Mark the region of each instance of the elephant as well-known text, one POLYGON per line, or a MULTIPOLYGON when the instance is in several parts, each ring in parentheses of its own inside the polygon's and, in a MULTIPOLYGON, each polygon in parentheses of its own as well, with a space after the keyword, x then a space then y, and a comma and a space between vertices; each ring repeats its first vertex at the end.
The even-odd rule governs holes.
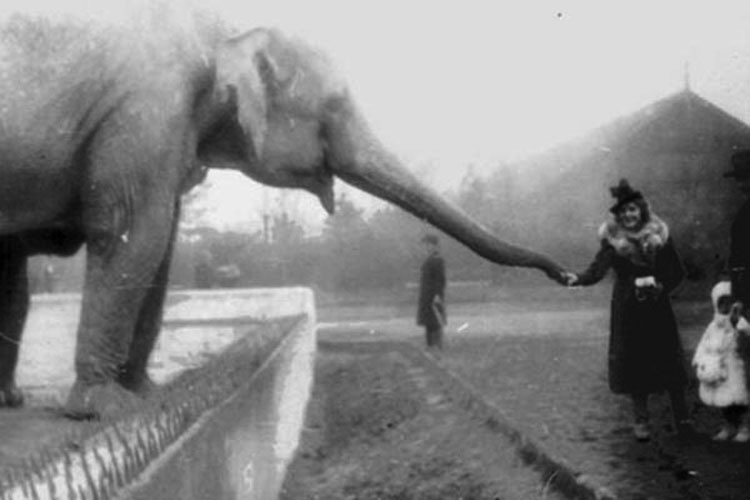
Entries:
POLYGON ((502 241, 416 178, 376 137, 329 57, 312 45, 278 29, 261 27, 239 33, 201 16, 180 16, 179 22, 163 15, 130 27, 63 20, 52 22, 16 15, 0 29, 0 406, 12 407, 24 404, 14 376, 29 299, 26 271, 26 258, 37 253, 69 255, 85 245, 87 255, 75 352, 75 380, 62 410, 71 418, 107 418, 143 400, 156 388, 147 373, 147 362, 160 330, 172 249, 180 211, 180 196, 203 179, 207 168, 234 169, 265 185, 306 190, 318 197, 326 212, 334 211, 334 177, 395 205, 430 223, 482 256, 500 265, 536 268, 562 282, 562 267, 542 254, 502 241))

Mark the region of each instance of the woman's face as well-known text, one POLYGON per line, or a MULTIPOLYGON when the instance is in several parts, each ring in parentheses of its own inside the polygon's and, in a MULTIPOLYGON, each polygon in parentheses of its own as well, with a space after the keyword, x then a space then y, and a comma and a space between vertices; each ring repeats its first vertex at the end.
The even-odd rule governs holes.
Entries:
POLYGON ((642 215, 640 207, 636 204, 631 202, 624 205, 619 212, 619 218, 622 225, 627 229, 637 229, 641 225, 642 219, 642 215))

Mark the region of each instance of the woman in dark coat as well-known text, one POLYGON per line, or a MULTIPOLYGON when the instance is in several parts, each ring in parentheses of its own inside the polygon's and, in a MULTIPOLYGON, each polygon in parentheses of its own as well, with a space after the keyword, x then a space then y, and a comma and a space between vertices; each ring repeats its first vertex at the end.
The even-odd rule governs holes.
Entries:
POLYGON ((624 180, 610 190, 617 201, 610 211, 614 218, 602 225, 599 231, 601 246, 592 264, 582 274, 568 274, 569 285, 592 285, 602 280, 611 267, 615 274, 611 306, 609 353, 609 386, 613 393, 631 395, 635 417, 634 433, 639 440, 649 439, 647 402, 649 394, 665 391, 669 393, 674 421, 679 430, 687 430, 689 426, 687 409, 684 397, 686 379, 682 348, 670 300, 668 295, 683 279, 684 272, 669 233, 667 224, 651 212, 647 201, 624 180))

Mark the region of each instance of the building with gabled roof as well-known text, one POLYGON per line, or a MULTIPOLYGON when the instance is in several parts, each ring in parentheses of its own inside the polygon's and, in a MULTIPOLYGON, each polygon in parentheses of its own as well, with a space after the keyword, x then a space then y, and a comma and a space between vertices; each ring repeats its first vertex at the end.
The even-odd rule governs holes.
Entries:
POLYGON ((573 261, 570 265, 584 265, 598 247, 596 231, 607 215, 612 202, 608 188, 625 177, 649 199, 653 210, 671 225, 673 236, 691 277, 715 279, 728 250, 729 223, 744 199, 732 181, 722 176, 729 168, 729 158, 734 150, 750 147, 750 126, 698 95, 687 87, 683 90, 651 104, 629 115, 613 121, 575 140, 517 164, 517 170, 529 175, 536 187, 521 204, 530 207, 539 241, 545 241, 553 255, 561 251, 573 261))

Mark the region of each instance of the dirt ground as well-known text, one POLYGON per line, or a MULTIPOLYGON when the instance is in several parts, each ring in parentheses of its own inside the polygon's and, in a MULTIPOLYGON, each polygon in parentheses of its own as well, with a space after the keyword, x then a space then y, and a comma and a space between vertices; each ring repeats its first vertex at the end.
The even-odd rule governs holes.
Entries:
POLYGON ((328 500, 463 499, 468 500, 519 499, 559 499, 564 498, 544 484, 539 474, 523 464, 510 443, 488 429, 454 404, 424 370, 384 344, 364 341, 357 343, 320 343, 317 361, 315 385, 299 450, 282 489, 282 500, 328 500))
MULTIPOLYGON (((534 303, 520 299, 490 304, 453 304, 445 350, 436 363, 443 369, 458 376, 501 411, 510 423, 554 459, 589 477, 592 484, 621 499, 750 499, 750 445, 711 442, 710 437, 720 424, 715 411, 698 404, 695 386, 687 387, 696 433, 679 437, 673 430, 665 397, 651 398, 653 440, 640 444, 632 438, 630 401, 609 392, 606 379, 607 295, 595 292, 572 299, 547 296, 534 303)), ((284 499, 304 499, 559 498, 563 493, 552 491, 538 472, 523 464, 508 443, 448 400, 443 392, 406 360, 379 350, 380 341, 404 340, 421 349, 423 341, 407 307, 369 307, 322 310, 323 323, 316 382, 301 450, 289 472, 284 499)), ((706 303, 676 304, 687 360, 711 312, 706 303)))
POLYGON ((634 442, 631 432, 631 406, 627 398, 616 396, 609 392, 603 365, 606 355, 606 343, 593 339, 547 338, 543 339, 511 339, 499 344, 489 339, 458 342, 453 345, 454 352, 445 358, 446 365, 459 373, 502 408, 514 423, 553 455, 572 463, 622 498, 712 498, 748 498, 750 494, 750 448, 747 444, 717 443, 709 440, 720 424, 716 411, 699 404, 693 382, 687 389, 696 433, 682 437, 675 433, 665 394, 652 397, 650 403, 654 439, 646 444, 634 442), (503 377, 485 377, 478 374, 482 372, 503 373, 503 377))

